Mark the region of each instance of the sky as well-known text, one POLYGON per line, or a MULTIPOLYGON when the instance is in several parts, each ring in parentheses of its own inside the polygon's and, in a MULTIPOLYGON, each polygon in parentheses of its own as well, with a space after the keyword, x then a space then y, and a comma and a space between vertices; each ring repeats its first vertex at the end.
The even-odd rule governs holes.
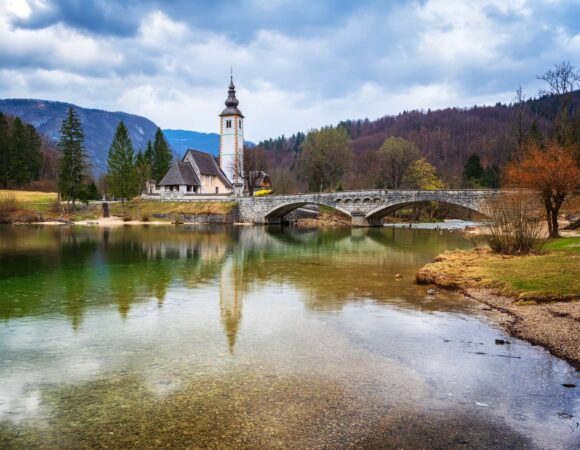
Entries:
POLYGON ((246 138, 255 141, 337 123, 343 119, 374 118, 413 109, 460 107, 512 101, 520 84, 528 97, 536 96, 543 83, 535 78, 563 59, 580 67, 580 1, 576 0, 255 0, 124 0, 0 0, 0 98, 36 98, 69 102, 85 107, 127 112, 145 116, 163 128, 218 132, 218 114, 222 111, 232 66, 241 109, 246 117, 246 138))

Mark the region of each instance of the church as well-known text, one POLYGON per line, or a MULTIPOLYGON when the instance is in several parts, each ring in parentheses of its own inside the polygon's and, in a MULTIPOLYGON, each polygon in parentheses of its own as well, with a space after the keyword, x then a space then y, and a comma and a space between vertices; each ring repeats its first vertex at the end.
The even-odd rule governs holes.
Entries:
POLYGON ((160 181, 157 187, 149 185, 147 189, 148 194, 159 194, 162 198, 171 199, 185 198, 201 194, 209 195, 222 194, 231 194, 242 195, 244 188, 243 166, 244 138, 244 116, 238 107, 239 103, 236 97, 236 92, 232 76, 225 104, 226 108, 220 113, 220 136, 219 165, 211 154, 193 149, 188 149, 182 159, 174 162, 167 173, 160 181))

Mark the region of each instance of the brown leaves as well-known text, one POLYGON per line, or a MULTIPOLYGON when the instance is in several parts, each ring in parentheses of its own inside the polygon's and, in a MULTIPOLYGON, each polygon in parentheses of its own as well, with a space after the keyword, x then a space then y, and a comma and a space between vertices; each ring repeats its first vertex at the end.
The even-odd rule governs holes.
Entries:
POLYGON ((534 144, 528 145, 522 159, 507 166, 505 173, 505 186, 510 187, 523 187, 535 189, 555 195, 567 194, 574 191, 580 183, 580 169, 571 151, 555 142, 550 142, 544 149, 534 144))

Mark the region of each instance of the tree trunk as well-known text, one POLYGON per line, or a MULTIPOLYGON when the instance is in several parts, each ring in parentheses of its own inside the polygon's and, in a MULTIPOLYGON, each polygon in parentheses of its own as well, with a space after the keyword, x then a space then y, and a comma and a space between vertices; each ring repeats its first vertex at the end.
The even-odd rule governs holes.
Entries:
POLYGON ((559 237, 559 228, 558 217, 560 208, 564 200, 564 197, 560 195, 556 195, 553 202, 552 211, 552 235, 550 236, 555 238, 559 237))

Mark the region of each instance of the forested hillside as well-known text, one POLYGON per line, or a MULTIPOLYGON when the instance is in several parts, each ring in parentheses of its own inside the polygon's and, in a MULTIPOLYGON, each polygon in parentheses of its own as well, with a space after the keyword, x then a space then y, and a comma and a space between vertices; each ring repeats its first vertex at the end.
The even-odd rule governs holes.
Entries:
POLYGON ((72 106, 77 112, 82 125, 85 138, 84 142, 92 171, 97 177, 106 171, 107 153, 119 121, 123 120, 128 129, 131 138, 135 147, 144 149, 148 141, 153 140, 157 129, 156 124, 144 117, 122 112, 113 112, 79 107, 68 103, 33 99, 5 99, 0 101, 0 112, 20 118, 24 121, 33 125, 39 133, 56 142, 60 139, 60 128, 70 106, 72 106))
MULTIPOLYGON (((547 136, 553 133, 554 123, 563 103, 563 96, 552 95, 507 105, 498 103, 494 106, 476 106, 469 108, 449 108, 431 111, 406 111, 394 116, 385 116, 376 120, 361 119, 344 121, 338 124, 346 128, 353 147, 353 160, 344 176, 344 188, 376 187, 371 177, 375 167, 374 154, 389 136, 400 137, 414 144, 425 159, 435 166, 439 175, 449 186, 460 186, 465 163, 472 154, 479 156, 484 167, 503 166, 521 142, 532 135, 547 136)), ((292 179, 300 185, 301 175, 299 156, 306 134, 298 133, 288 138, 283 136, 258 143, 258 148, 263 149, 269 157, 270 170, 276 173, 282 167, 289 167, 292 179)), ((580 104, 580 91, 573 91, 571 100, 566 100, 572 115, 580 104)))

